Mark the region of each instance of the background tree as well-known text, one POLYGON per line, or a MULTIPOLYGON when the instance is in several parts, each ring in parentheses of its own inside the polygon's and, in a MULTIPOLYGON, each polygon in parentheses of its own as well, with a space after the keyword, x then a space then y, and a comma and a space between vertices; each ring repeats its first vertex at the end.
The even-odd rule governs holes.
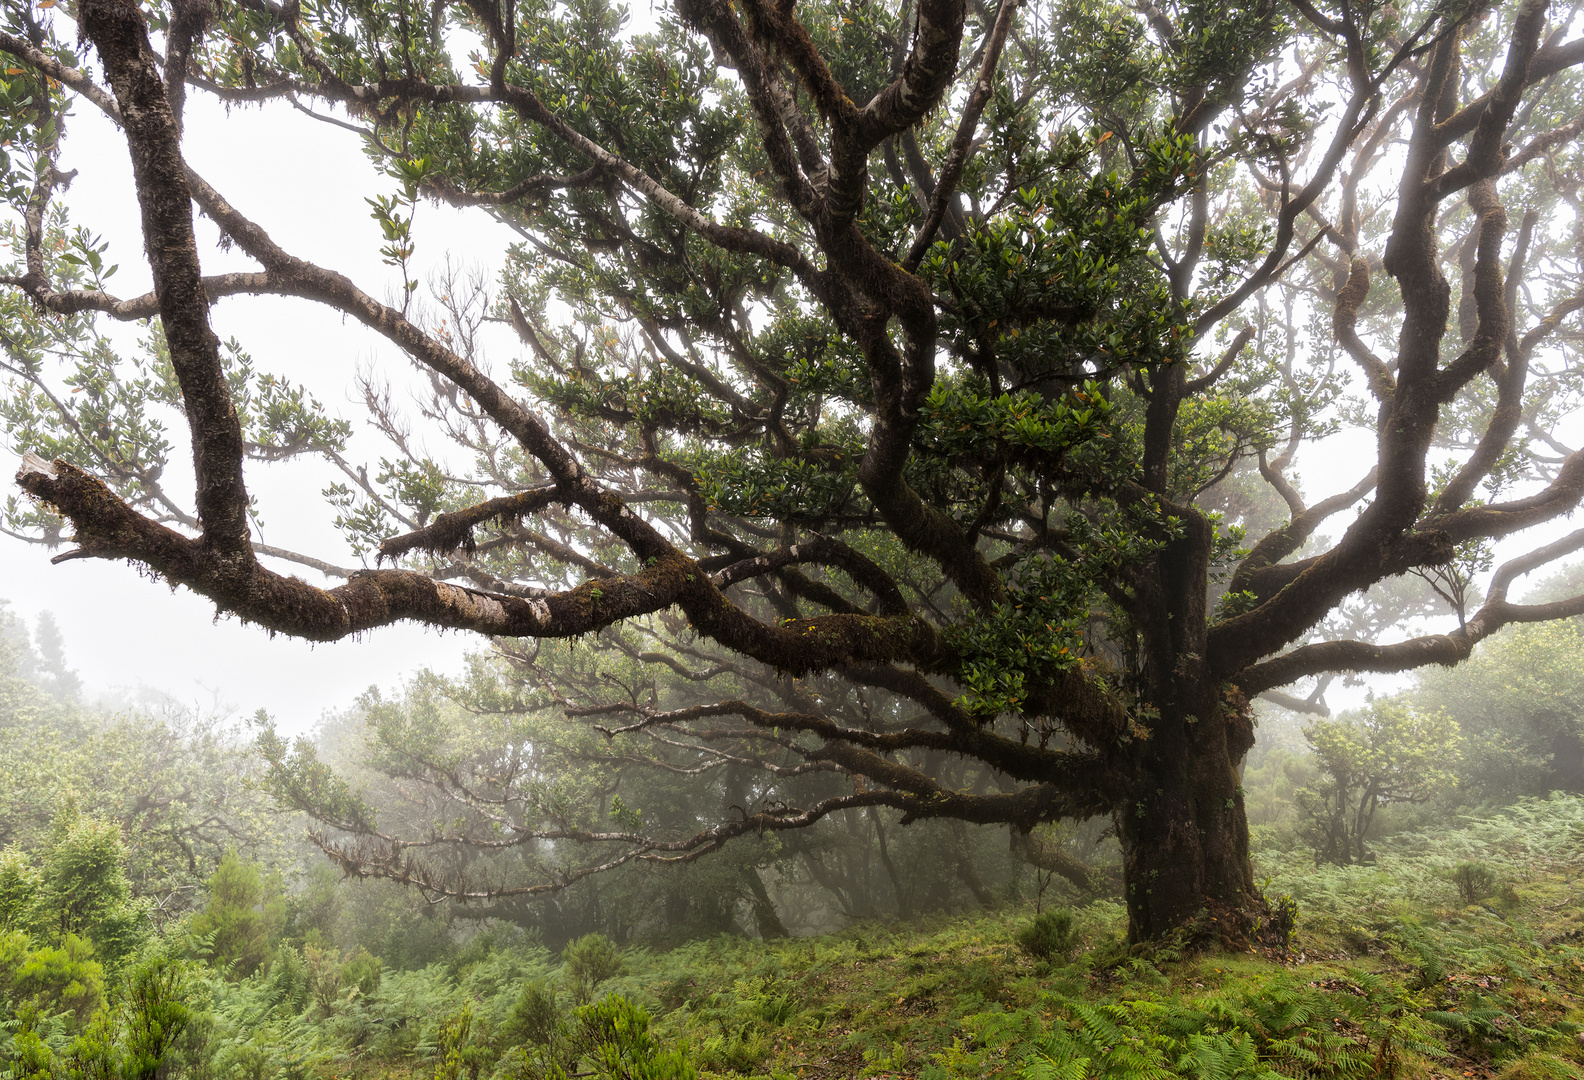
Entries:
POLYGON ((280 881, 267 881, 259 866, 241 862, 234 850, 226 853, 208 883, 207 903, 187 924, 192 935, 206 941, 213 959, 239 978, 258 969, 268 955, 271 936, 278 936, 285 914, 280 881))
MULTIPOLYGON (((674 671, 659 678, 615 647, 626 636, 615 630, 573 648, 545 642, 530 673, 482 655, 463 679, 421 673, 397 696, 371 692, 352 710, 290 748, 271 732, 263 742, 277 764, 265 777, 266 787, 285 803, 315 804, 305 779, 325 768, 356 791, 362 806, 388 834, 484 838, 527 813, 553 813, 568 827, 595 833, 619 824, 684 835, 743 812, 767 794, 760 765, 731 751, 701 759, 693 748, 645 742, 605 735, 563 715, 564 701, 543 689, 545 676, 562 690, 583 679, 593 691, 618 683, 655 683, 662 696, 673 690, 674 671)), ((1103 828, 1043 830, 1037 841, 1009 845, 1003 828, 928 821, 900 830, 891 815, 869 808, 836 816, 807 829, 739 841, 711 857, 677 867, 638 861, 585 874, 601 863, 562 844, 437 843, 423 861, 429 874, 497 889, 539 883, 549 866, 577 876, 565 889, 509 896, 449 910, 448 917, 470 921, 502 919, 536 931, 550 948, 595 930, 621 942, 669 943, 736 930, 765 937, 832 929, 854 919, 998 905, 1027 884, 1026 860, 1063 875, 1058 892, 1090 888, 1092 875, 1079 856, 1091 852, 1103 828)), ((829 781, 829 769, 778 772, 775 797, 788 801, 818 798, 829 781)), ((964 762, 942 762, 940 775, 958 788, 983 790, 994 778, 964 762)))
POLYGON ((63 637, 52 614, 47 611, 39 614, 36 638, 41 664, 41 673, 45 678, 45 684, 56 696, 69 700, 77 697, 81 689, 81 680, 75 671, 67 667, 63 637))
POLYGON ((1463 667, 1427 674, 1410 698, 1419 708, 1444 710, 1456 719, 1468 744, 1460 776, 1464 797, 1472 801, 1495 800, 1518 794, 1541 794, 1555 790, 1584 791, 1584 679, 1576 659, 1584 648, 1584 630, 1576 619, 1520 629, 1490 644, 1463 667))
POLYGON ((1314 753, 1320 776, 1296 795, 1303 822, 1299 829, 1314 849, 1317 863, 1361 863, 1367 860, 1367 844, 1379 808, 1394 803, 1422 803, 1454 783, 1462 753, 1459 726, 1443 712, 1412 710, 1398 702, 1375 702, 1367 711, 1330 721, 1318 721, 1305 728, 1305 736, 1314 753))
POLYGON ((79 820, 92 822, 100 842, 117 844, 130 894, 152 906, 153 917, 161 923, 192 908, 228 849, 237 848, 276 867, 290 855, 293 843, 280 835, 269 800, 254 784, 262 770, 242 732, 217 716, 205 716, 165 699, 113 711, 59 695, 59 675, 39 659, 21 626, 0 606, 0 846, 11 856, 40 864, 56 857, 63 832, 79 820))
POLYGON ((1274 4, 1002 4, 994 13, 950 0, 846 8, 684 0, 649 34, 622 37, 620 13, 601 2, 295 5, 85 0, 71 10, 104 72, 101 84, 33 13, 10 14, 7 137, 32 180, 13 186, 18 264, 4 277, 13 435, 31 448, 10 530, 53 544, 70 522, 74 557, 129 559, 268 629, 328 641, 404 619, 489 635, 534 670, 534 639, 573 639, 621 624, 692 690, 537 675, 545 691, 653 764, 755 772, 740 811, 696 831, 647 828, 635 814, 590 830, 548 800, 452 787, 468 812, 444 835, 391 832, 317 761, 267 742, 280 787, 327 825, 323 846, 347 867, 468 903, 537 895, 608 865, 698 858, 738 837, 799 830, 840 811, 1031 827, 1054 819, 1111 816, 1121 843, 1132 936, 1153 939, 1209 913, 1233 939, 1260 908, 1236 768, 1253 740, 1248 698, 1339 671, 1395 671, 1458 660, 1502 626, 1579 614, 1584 596, 1525 606, 1507 598, 1516 577, 1584 546, 1581 531, 1484 570, 1483 545, 1563 518, 1584 493, 1584 457, 1555 434, 1570 411, 1568 321, 1582 306, 1571 196, 1582 42, 1539 0, 1498 7, 1298 5, 1291 23, 1274 4), (401 188, 374 204, 401 287, 390 305, 285 250, 182 160, 180 119, 189 86, 236 103, 289 97, 347 107, 401 188), (430 374, 429 412, 462 450, 460 464, 423 457, 377 383, 365 397, 396 450, 370 478, 345 460, 346 426, 212 333, 210 305, 239 293, 275 293, 329 305, 387 336, 430 374), (102 110, 127 136, 155 290, 123 300, 104 291, 104 251, 52 209, 67 99, 102 110), (329 495, 349 539, 381 567, 355 572, 252 542, 245 464, 308 453, 344 471, 329 495), (487 208, 523 235, 498 299, 452 280, 426 318, 407 273, 411 216, 423 196, 487 208), (1448 632, 1353 637, 1349 597, 1411 570, 1435 579, 1458 620, 1448 632), (1349 420, 1372 434, 1377 463, 1343 491, 1311 502, 1291 478, 1301 448, 1349 420), (1286 521, 1253 541, 1197 500, 1248 461, 1288 507, 1286 521), (430 863, 431 853, 482 844, 545 850, 537 882, 473 882, 430 863), (189 427, 197 494, 190 504, 165 489, 162 408, 176 406, 189 427), (203 277, 192 226, 194 203, 259 270, 203 277), (144 356, 123 360, 95 333, 93 319, 160 316, 144 356), (492 376, 477 333, 490 312, 512 324, 526 356, 492 376), (346 581, 325 589, 267 567, 259 557, 288 557, 346 581), (447 49, 459 26, 480 43, 464 64, 447 49), (1323 523, 1363 502, 1333 541, 1318 542, 1323 523), (781 776, 819 774, 807 797, 783 789, 781 776), (47 360, 68 354, 77 402, 47 360))

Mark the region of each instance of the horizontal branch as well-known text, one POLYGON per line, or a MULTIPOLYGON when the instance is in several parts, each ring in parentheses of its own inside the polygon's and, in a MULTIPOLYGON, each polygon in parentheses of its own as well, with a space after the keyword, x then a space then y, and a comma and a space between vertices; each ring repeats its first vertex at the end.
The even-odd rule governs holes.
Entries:
POLYGON ((418 888, 432 900, 446 899, 466 904, 550 894, 591 877, 637 861, 674 865, 691 862, 742 836, 806 829, 838 811, 886 805, 903 812, 903 823, 926 818, 943 818, 986 824, 1012 824, 1026 830, 1038 824, 1066 816, 1092 816, 1102 808, 1077 807, 1053 787, 1040 785, 1005 794, 978 795, 945 791, 924 795, 892 790, 869 790, 829 797, 803 808, 769 807, 670 841, 626 832, 602 832, 568 828, 519 830, 521 843, 537 840, 571 840, 582 844, 609 843, 622 844, 625 850, 602 862, 573 869, 551 869, 546 882, 517 885, 489 885, 438 875, 413 855, 424 845, 387 837, 355 836, 349 839, 336 839, 322 832, 310 833, 311 839, 350 876, 380 877, 418 888))
POLYGON ((511 205, 532 194, 590 186, 598 182, 603 174, 602 167, 595 165, 569 177, 538 174, 527 177, 499 192, 462 190, 443 178, 426 179, 422 186, 423 192, 456 207, 511 205))
MULTIPOLYGON (((30 274, 19 276, 0 276, 0 286, 18 287, 43 309, 54 314, 69 315, 90 311, 105 314, 119 321, 130 321, 150 318, 160 314, 158 293, 151 292, 124 300, 101 290, 74 290, 56 291, 45 281, 30 274)), ((204 293, 211 300, 241 294, 259 295, 280 291, 273 288, 268 274, 259 272, 239 272, 202 277, 204 293)))
POLYGON ((1493 577, 1491 594, 1485 605, 1458 630, 1445 634, 1426 635, 1384 646, 1358 640, 1335 640, 1309 644, 1246 669, 1236 681, 1246 695, 1262 694, 1302 678, 1332 672, 1401 672, 1433 664, 1451 666, 1467 659, 1476 644, 1509 624, 1550 621, 1584 614, 1584 594, 1552 603, 1529 605, 1511 604, 1505 597, 1513 579, 1584 547, 1584 530, 1580 530, 1502 566, 1493 577))
POLYGON ((872 592, 880 605, 881 615, 904 615, 909 610, 899 587, 879 565, 841 541, 828 536, 816 535, 813 539, 775 551, 734 562, 712 575, 712 581, 721 589, 740 581, 764 575, 789 566, 801 564, 818 564, 832 566, 845 572, 859 584, 872 592))
POLYGON ((518 493, 493 499, 462 510, 441 514, 427 526, 400 536, 388 538, 380 544, 376 561, 395 560, 412 551, 419 550, 432 554, 447 554, 460 548, 471 555, 475 547, 473 528, 492 520, 519 520, 522 516, 543 510, 560 499, 565 501, 561 486, 551 483, 518 493))
POLYGON ((696 630, 775 668, 799 674, 850 663, 885 664, 904 660, 931 671, 955 671, 957 660, 935 629, 919 618, 837 614, 768 626, 729 603, 692 559, 673 551, 657 557, 639 573, 585 582, 570 591, 529 599, 460 588, 408 570, 359 571, 346 584, 327 590, 268 570, 252 559, 243 564, 135 512, 99 480, 63 460, 48 464, 29 454, 16 478, 25 491, 55 507, 76 526, 75 542, 84 557, 133 559, 146 565, 173 584, 188 586, 246 621, 308 640, 329 641, 403 620, 503 637, 565 638, 590 633, 621 620, 679 605, 696 630))

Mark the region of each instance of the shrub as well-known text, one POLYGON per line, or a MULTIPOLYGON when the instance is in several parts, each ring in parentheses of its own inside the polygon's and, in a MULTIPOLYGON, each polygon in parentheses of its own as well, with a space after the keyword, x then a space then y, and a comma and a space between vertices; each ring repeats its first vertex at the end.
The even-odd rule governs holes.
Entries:
POLYGON ((1269 917, 1255 922, 1254 933, 1256 940, 1270 947, 1285 949, 1291 945, 1297 929, 1298 903, 1290 895, 1281 894, 1268 899, 1269 917))
POLYGON ((648 1013, 623 996, 613 994, 578 1010, 578 1020, 585 1053, 594 1075, 602 1080, 697 1080, 698 1072, 684 1049, 664 1049, 649 1030, 650 1020, 648 1013))
POLYGON ((559 1013, 554 990, 541 979, 525 983, 500 1031, 500 1043, 505 1046, 528 1044, 541 1046, 549 1044, 557 1033, 559 1026, 559 1013))
POLYGON ((580 1003, 590 1001, 598 984, 622 973, 624 965, 620 954, 612 942, 602 934, 594 933, 580 938, 566 946, 562 956, 566 975, 580 1003))
POLYGON ((164 1075, 161 1068, 182 1033, 193 1020, 193 1011, 186 1002, 190 980, 180 963, 168 957, 154 956, 138 964, 131 972, 124 990, 126 1018, 121 1040, 122 1059, 119 1071, 124 1080, 153 1080, 164 1075))
POLYGON ((466 1058, 467 1043, 471 1032, 473 1017, 471 1005, 465 1005, 461 1011, 443 1022, 439 1037, 440 1061, 434 1075, 435 1080, 458 1080, 467 1063, 466 1058))
POLYGON ((1040 960, 1063 959, 1069 958, 1075 947, 1074 919, 1071 910, 1060 908, 1041 913, 1017 935, 1018 945, 1030 955, 1040 960))
POLYGON ((227 851, 209 882, 209 897, 205 908, 193 917, 190 929, 195 937, 210 939, 215 964, 229 969, 233 977, 245 977, 256 971, 267 958, 271 933, 279 931, 284 921, 284 906, 278 898, 269 896, 259 866, 242 862, 234 851, 227 851))
POLYGON ((326 1017, 336 1014, 338 1001, 342 988, 343 974, 342 961, 339 953, 332 949, 321 949, 311 945, 305 945, 303 952, 308 974, 308 983, 311 999, 326 1017))
POLYGON ((21 852, 13 850, 0 851, 0 930, 24 931, 32 929, 31 921, 36 912, 35 900, 40 888, 41 876, 21 852))
POLYGON ((1497 892, 1498 879, 1495 871, 1485 863, 1477 861, 1467 861, 1458 864, 1452 872, 1452 880, 1465 906, 1475 904, 1497 892))
POLYGON ((21 934, 0 934, 0 1000, 10 997, 17 1001, 31 1000, 38 1004, 71 1011, 78 1024, 85 1023, 104 999, 105 978, 101 965, 95 961, 93 944, 72 934, 66 935, 59 948, 46 945, 32 950, 21 934))
POLYGON ((377 993, 382 978, 383 966, 382 961, 360 946, 357 951, 345 962, 340 971, 340 980, 343 985, 356 986, 360 995, 365 998, 377 993))
POLYGON ((42 867, 35 871, 22 856, 10 853, 0 863, 0 928, 17 930, 57 943, 72 935, 91 940, 99 956, 113 969, 139 946, 146 933, 146 902, 134 899, 123 867, 128 856, 117 825, 109 821, 63 813, 57 821, 55 835, 42 867))

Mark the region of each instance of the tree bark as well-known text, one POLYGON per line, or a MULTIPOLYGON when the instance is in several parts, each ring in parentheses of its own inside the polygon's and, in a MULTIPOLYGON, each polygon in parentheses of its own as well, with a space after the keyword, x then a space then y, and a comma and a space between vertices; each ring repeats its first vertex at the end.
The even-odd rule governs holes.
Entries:
POLYGON ((749 867, 744 870, 744 880, 749 892, 757 928, 762 939, 783 938, 790 936, 777 912, 757 869, 749 867))
POLYGON ((954 852, 958 877, 968 888, 980 905, 988 911, 997 908, 997 901, 993 892, 983 880, 978 871, 972 856, 971 847, 968 841, 966 826, 960 821, 952 821, 951 826, 953 832, 954 852))
POLYGON ((1161 709, 1162 715, 1138 750, 1128 797, 1117 804, 1114 814, 1123 855, 1125 901, 1129 914, 1129 937, 1134 942, 1158 939, 1179 928, 1187 928, 1191 936, 1245 942, 1252 920, 1266 906, 1254 880, 1243 794, 1236 769, 1254 741, 1246 702, 1233 693, 1233 702, 1218 701, 1213 687, 1179 688, 1161 709), (1197 710, 1185 707, 1197 699, 1197 710))

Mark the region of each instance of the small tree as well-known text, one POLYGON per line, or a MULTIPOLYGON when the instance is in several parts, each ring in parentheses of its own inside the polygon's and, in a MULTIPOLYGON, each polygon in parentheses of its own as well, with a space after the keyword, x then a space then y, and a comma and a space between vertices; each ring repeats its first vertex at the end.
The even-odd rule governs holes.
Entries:
POLYGON ((1302 831, 1315 850, 1316 862, 1346 864, 1365 861, 1367 840, 1379 807, 1391 803, 1421 803, 1454 782, 1461 738, 1457 724, 1439 710, 1418 711, 1395 701, 1380 701, 1364 713, 1310 724, 1304 733, 1319 762, 1321 778, 1298 793, 1297 801, 1304 820, 1302 831))
POLYGON ((268 955, 271 933, 279 930, 284 921, 283 905, 278 896, 271 896, 259 866, 242 862, 234 851, 227 851, 209 882, 209 899, 205 908, 194 917, 190 929, 198 938, 209 938, 215 963, 234 964, 233 974, 243 978, 258 969, 268 955))
POLYGON ((129 954, 143 937, 146 921, 146 906, 133 896, 124 870, 127 854, 119 828, 112 822, 86 815, 63 818, 41 868, 32 923, 48 936, 62 941, 72 934, 90 939, 112 964, 129 954))
POLYGON ((43 677, 47 688, 58 698, 73 700, 77 698, 81 689, 81 680, 77 673, 66 666, 64 639, 52 613, 46 610, 39 615, 36 636, 43 677))
POLYGON ((624 961, 614 945, 605 936, 596 933, 587 935, 568 945, 562 954, 566 977, 580 1003, 592 1001, 595 988, 601 983, 622 973, 624 969, 624 961))

